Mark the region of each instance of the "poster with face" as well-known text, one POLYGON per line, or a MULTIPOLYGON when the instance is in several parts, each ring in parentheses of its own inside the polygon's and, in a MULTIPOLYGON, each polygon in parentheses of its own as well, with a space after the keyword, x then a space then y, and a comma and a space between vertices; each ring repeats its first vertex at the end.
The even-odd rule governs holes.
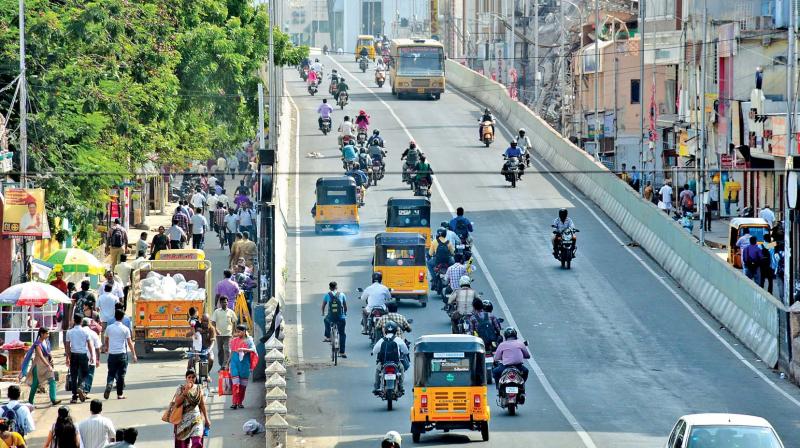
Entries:
POLYGON ((50 232, 45 209, 45 189, 8 189, 5 193, 5 202, 3 213, 2 233, 4 237, 21 236, 39 239, 50 239, 50 232))

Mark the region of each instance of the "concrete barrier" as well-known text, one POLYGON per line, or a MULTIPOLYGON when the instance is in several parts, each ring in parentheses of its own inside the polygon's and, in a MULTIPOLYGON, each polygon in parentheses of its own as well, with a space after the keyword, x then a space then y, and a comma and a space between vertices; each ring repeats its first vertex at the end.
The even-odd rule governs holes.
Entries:
POLYGON ((702 247, 681 227, 653 204, 640 198, 637 193, 602 165, 562 136, 523 104, 512 100, 503 86, 455 62, 447 60, 447 84, 474 98, 493 111, 494 115, 514 129, 525 128, 530 136, 535 153, 545 159, 550 165, 597 205, 653 258, 690 294, 719 321, 770 367, 775 367, 778 360, 779 331, 778 326, 779 311, 786 311, 785 306, 766 291, 758 287, 738 270, 733 268, 706 248, 702 247))

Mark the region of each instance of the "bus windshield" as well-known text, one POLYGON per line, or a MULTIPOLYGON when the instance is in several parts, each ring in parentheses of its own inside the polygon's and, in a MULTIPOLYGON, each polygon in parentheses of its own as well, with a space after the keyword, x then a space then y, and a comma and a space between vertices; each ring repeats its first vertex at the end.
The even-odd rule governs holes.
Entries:
POLYGON ((397 66, 397 72, 399 75, 420 76, 441 76, 444 70, 443 66, 444 62, 443 55, 443 49, 439 47, 432 47, 418 46, 416 47, 401 47, 398 49, 399 55, 399 60, 397 66))
POLYGON ((389 227, 429 227, 430 211, 427 207, 413 208, 401 208, 391 207, 388 214, 387 225, 389 227))

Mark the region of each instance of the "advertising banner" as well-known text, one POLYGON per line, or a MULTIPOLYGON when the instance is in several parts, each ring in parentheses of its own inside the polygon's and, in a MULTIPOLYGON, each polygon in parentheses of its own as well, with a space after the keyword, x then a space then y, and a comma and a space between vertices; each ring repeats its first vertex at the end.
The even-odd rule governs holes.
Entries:
POLYGON ((3 213, 2 233, 4 237, 29 237, 37 239, 50 239, 50 232, 45 209, 45 189, 7 189, 5 193, 5 203, 3 213))

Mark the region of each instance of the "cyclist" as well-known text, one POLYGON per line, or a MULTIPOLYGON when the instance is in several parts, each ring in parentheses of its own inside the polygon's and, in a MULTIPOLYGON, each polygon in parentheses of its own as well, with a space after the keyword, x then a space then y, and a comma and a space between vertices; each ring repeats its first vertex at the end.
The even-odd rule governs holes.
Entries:
MULTIPOLYGON (((214 327, 210 322, 210 316, 207 314, 203 314, 200 320, 195 322, 194 326, 193 344, 192 349, 196 352, 204 353, 208 360, 208 372, 211 372, 214 364, 214 359, 213 350, 215 345, 217 333, 214 327)), ((187 369, 191 369, 198 371, 195 367, 195 363, 200 361, 200 355, 194 353, 189 359, 187 369)))
POLYGON ((345 351, 346 334, 345 333, 345 321, 347 310, 346 295, 338 291, 337 286, 337 282, 333 281, 329 283, 329 291, 324 295, 321 311, 324 318, 324 338, 323 342, 330 342, 331 330, 331 325, 336 325, 339 333, 339 357, 347 358, 345 351))

